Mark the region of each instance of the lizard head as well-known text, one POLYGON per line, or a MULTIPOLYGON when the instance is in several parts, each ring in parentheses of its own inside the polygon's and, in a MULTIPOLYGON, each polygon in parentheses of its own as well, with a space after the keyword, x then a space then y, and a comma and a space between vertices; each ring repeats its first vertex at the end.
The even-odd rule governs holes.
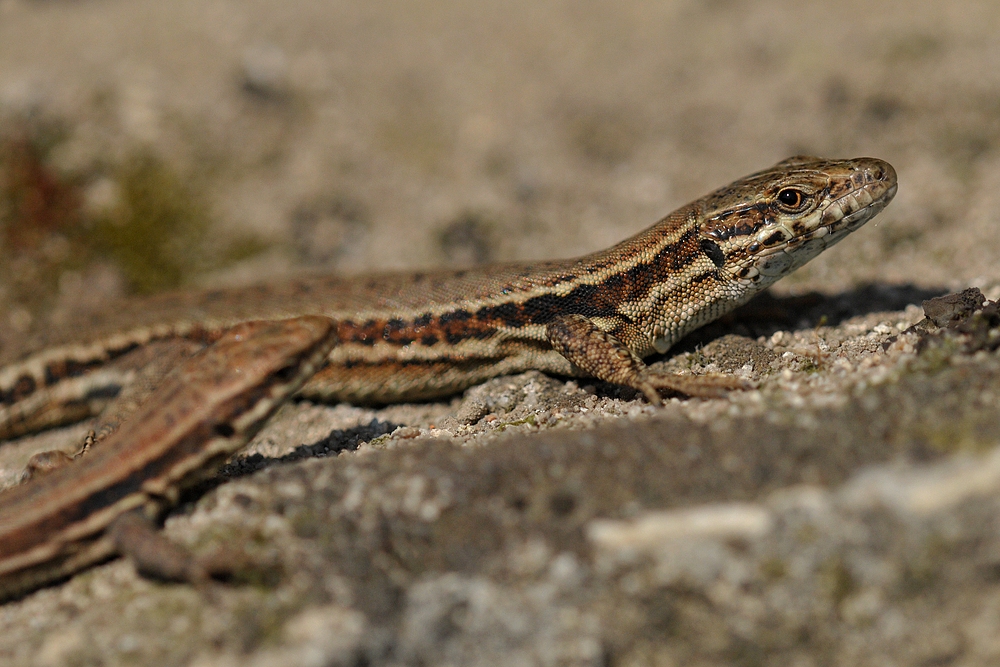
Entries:
POLYGON ((710 194, 699 202, 703 219, 699 232, 699 244, 706 255, 721 271, 727 271, 751 295, 791 272, 866 223, 889 203, 897 191, 897 178, 894 168, 886 162, 873 158, 830 160, 805 156, 795 156, 710 194))

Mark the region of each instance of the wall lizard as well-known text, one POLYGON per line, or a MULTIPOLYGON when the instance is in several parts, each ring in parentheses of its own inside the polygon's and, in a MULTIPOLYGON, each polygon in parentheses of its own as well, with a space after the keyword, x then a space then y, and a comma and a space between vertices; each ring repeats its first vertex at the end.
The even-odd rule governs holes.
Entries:
POLYGON ((473 270, 357 277, 305 277, 265 286, 160 295, 141 302, 130 302, 62 328, 46 330, 0 352, 0 439, 90 417, 134 377, 149 349, 175 341, 208 348, 186 361, 137 404, 135 415, 114 422, 92 454, 0 495, 0 599, 26 591, 124 550, 136 509, 154 518, 175 503, 179 490, 215 471, 224 458, 247 441, 275 407, 294 391, 311 400, 385 403, 449 395, 494 376, 534 369, 567 376, 589 376, 635 389, 657 404, 662 390, 711 397, 743 384, 725 376, 675 376, 652 371, 641 359, 667 350, 689 332, 740 305, 867 222, 887 205, 897 191, 896 174, 889 164, 873 158, 830 160, 799 156, 739 180, 669 214, 655 225, 607 250, 576 259, 492 266, 473 270), (240 371, 244 359, 267 358, 268 363, 240 371), (249 419, 232 412, 233 401, 242 397, 249 419), (121 463, 123 457, 143 464, 133 468, 121 463), (187 428, 166 428, 179 419, 187 428))

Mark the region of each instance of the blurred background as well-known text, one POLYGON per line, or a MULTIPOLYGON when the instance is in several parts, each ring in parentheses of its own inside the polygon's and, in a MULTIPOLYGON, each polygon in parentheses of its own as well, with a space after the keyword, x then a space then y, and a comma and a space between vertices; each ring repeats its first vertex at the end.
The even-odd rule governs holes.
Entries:
POLYGON ((783 283, 781 291, 836 291, 867 282, 943 287, 1000 286, 1000 4, 994 2, 737 0, 611 0, 472 2, 465 0, 373 0, 361 2, 250 0, 0 0, 0 329, 12 336, 38 325, 40 319, 94 308, 111 297, 196 285, 240 284, 298 270, 379 271, 579 255, 605 247, 651 224, 675 207, 792 154, 882 157, 896 166, 901 181, 896 201, 878 220, 783 283))

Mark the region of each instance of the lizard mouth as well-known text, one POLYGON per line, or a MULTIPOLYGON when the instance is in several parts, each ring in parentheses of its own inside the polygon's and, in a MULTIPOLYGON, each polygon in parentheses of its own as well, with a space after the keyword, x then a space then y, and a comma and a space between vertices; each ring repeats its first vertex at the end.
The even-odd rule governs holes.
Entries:
POLYGON ((820 225, 810 233, 820 236, 844 234, 855 230, 864 224, 885 208, 895 195, 898 187, 894 179, 891 183, 879 184, 883 187, 862 187, 834 201, 823 211, 820 225))

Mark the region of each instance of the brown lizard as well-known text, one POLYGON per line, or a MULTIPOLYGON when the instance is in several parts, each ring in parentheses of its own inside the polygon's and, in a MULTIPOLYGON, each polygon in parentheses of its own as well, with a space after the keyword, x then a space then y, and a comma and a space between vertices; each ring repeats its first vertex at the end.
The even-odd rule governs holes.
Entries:
POLYGON ((450 395, 491 377, 534 369, 567 376, 591 376, 637 389, 656 402, 658 388, 696 393, 705 386, 688 378, 650 373, 640 358, 666 351, 687 333, 735 308, 871 219, 896 193, 896 175, 890 164, 874 159, 837 160, 797 157, 737 181, 675 211, 645 231, 609 249, 577 259, 491 266, 465 271, 378 275, 354 278, 316 276, 245 288, 166 294, 139 302, 126 302, 63 327, 46 330, 0 351, 0 439, 88 417, 119 389, 125 375, 111 363, 154 341, 184 338, 209 343, 233 324, 250 319, 283 319, 311 313, 334 319, 340 341, 326 365, 304 388, 301 395, 314 400, 383 403, 450 395))
MULTIPOLYGON (((839 161, 797 156, 737 181, 675 211, 645 231, 609 249, 577 259, 493 266, 472 270, 346 278, 322 276, 295 279, 268 286, 163 295, 122 305, 66 327, 46 331, 0 353, 0 439, 89 417, 130 381, 156 344, 215 344, 182 365, 189 389, 164 398, 162 386, 140 402, 146 430, 132 417, 82 460, 0 496, 0 598, 66 574, 112 553, 104 531, 136 506, 161 512, 190 481, 212 473, 220 461, 204 424, 228 421, 226 392, 213 390, 213 384, 256 396, 260 386, 272 386, 268 375, 260 373, 244 385, 225 376, 225 356, 255 355, 254 347, 271 349, 281 368, 294 368, 303 351, 291 344, 283 361, 272 336, 233 342, 231 328, 247 320, 284 320, 308 314, 328 318, 336 341, 318 372, 311 362, 296 371, 296 381, 283 384, 282 396, 310 376, 298 395, 321 401, 390 402, 449 395, 494 376, 536 369, 560 375, 589 376, 635 389, 656 403, 662 390, 709 397, 743 384, 724 376, 679 376, 653 372, 641 358, 666 351, 687 333, 733 309, 867 222, 887 205, 897 190, 892 166, 873 157, 839 161), (165 476, 137 472, 100 453, 114 448, 153 467, 175 459, 179 472, 165 476), (190 415, 191 436, 159 428, 177 412, 190 415), (86 492, 126 498, 105 508, 93 506, 86 492), (219 367, 212 380, 199 379, 199 362, 219 367)), ((246 442, 259 422, 232 432, 227 442, 246 442)), ((302 319, 284 323, 294 330, 302 319)))

